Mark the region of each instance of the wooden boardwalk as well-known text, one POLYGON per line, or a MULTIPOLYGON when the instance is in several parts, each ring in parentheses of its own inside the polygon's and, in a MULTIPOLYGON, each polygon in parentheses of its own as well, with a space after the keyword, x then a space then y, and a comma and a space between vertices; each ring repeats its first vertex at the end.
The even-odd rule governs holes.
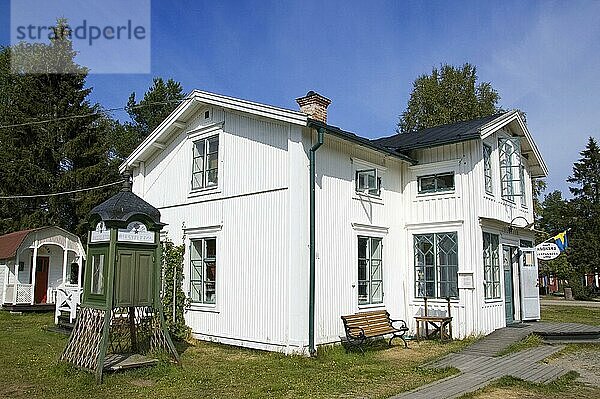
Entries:
POLYGON ((394 397, 405 399, 440 399, 455 398, 482 388, 491 382, 503 376, 509 376, 536 383, 548 383, 566 374, 569 370, 559 366, 541 363, 542 360, 562 349, 563 345, 545 345, 502 356, 496 355, 511 345, 534 333, 542 336, 549 342, 554 336, 568 342, 578 341, 582 339, 600 343, 600 328, 581 324, 536 322, 536 323, 516 325, 499 329, 467 348, 458 353, 450 354, 432 363, 424 366, 428 368, 439 368, 454 367, 460 370, 460 374, 446 378, 394 397))

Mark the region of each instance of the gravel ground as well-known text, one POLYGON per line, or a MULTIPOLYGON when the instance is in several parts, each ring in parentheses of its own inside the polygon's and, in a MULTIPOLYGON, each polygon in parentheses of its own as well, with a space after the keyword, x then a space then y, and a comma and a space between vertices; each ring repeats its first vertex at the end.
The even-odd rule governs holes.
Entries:
POLYGON ((555 364, 560 365, 568 369, 576 371, 580 374, 579 381, 592 386, 599 387, 600 385, 600 346, 596 346, 595 348, 586 348, 566 355, 551 361, 551 364, 555 364))

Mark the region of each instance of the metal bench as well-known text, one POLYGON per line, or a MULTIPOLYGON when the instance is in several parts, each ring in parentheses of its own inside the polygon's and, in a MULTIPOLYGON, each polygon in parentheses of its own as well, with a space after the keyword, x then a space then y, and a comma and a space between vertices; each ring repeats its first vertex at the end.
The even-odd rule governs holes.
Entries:
POLYGON ((367 339, 392 334, 392 336, 387 343, 391 346, 393 338, 400 338, 404 343, 405 348, 408 348, 404 335, 408 330, 405 320, 399 320, 391 319, 389 313, 385 310, 379 310, 377 311, 362 312, 351 315, 341 316, 344 326, 346 334, 347 342, 349 346, 357 346, 363 354, 364 352, 361 346, 367 339), (394 327, 392 323, 399 323, 398 327, 394 327))

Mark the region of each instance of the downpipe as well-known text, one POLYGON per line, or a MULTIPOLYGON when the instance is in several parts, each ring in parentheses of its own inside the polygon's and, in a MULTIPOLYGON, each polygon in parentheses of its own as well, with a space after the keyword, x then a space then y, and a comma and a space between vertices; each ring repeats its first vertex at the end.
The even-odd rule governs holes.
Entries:
POLYGON ((311 356, 316 356, 315 337, 315 274, 316 252, 315 248, 316 212, 316 203, 315 199, 316 187, 316 152, 321 146, 323 142, 325 130, 322 126, 317 129, 317 142, 309 149, 310 171, 310 258, 309 289, 309 352, 311 356))

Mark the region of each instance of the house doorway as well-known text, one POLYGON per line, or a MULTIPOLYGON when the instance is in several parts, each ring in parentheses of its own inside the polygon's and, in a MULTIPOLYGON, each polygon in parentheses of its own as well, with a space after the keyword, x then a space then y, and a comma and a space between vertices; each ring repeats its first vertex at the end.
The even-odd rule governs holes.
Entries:
POLYGON ((504 281, 505 305, 505 310, 506 326, 515 322, 515 300, 513 278, 513 270, 515 261, 518 261, 518 248, 514 246, 503 245, 503 259, 504 281))
POLYGON ((521 320, 540 320, 540 314, 539 290, 538 275, 538 266, 534 248, 521 248, 520 250, 519 279, 521 283, 521 299, 522 309, 521 320))
POLYGON ((49 257, 38 257, 37 259, 35 279, 34 296, 34 303, 39 304, 43 303, 47 303, 48 272, 49 266, 49 257))

